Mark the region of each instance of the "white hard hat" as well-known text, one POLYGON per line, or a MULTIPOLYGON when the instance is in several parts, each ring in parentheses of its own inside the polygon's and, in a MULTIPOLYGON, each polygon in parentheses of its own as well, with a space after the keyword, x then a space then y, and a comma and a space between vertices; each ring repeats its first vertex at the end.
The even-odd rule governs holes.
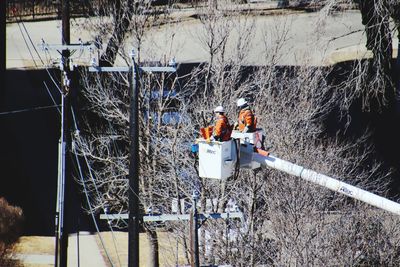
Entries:
POLYGON ((217 106, 214 110, 215 114, 217 112, 224 113, 224 108, 221 106, 217 106))
POLYGON ((237 100, 237 106, 239 107, 247 104, 247 101, 243 98, 241 98, 237 100))

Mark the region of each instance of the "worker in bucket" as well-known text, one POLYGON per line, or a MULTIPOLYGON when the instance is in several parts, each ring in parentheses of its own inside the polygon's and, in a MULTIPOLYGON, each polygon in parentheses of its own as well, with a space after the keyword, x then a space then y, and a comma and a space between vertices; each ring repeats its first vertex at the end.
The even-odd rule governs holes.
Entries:
POLYGON ((222 142, 230 140, 231 135, 231 131, 232 129, 229 123, 228 119, 225 114, 224 108, 222 106, 218 106, 214 109, 215 117, 215 124, 213 134, 213 139, 217 141, 222 141, 222 142))
POLYGON ((248 103, 244 98, 241 98, 237 100, 237 106, 238 106, 240 110, 238 120, 235 124, 234 129, 244 133, 248 133, 255 132, 256 130, 257 119, 256 118, 248 103))

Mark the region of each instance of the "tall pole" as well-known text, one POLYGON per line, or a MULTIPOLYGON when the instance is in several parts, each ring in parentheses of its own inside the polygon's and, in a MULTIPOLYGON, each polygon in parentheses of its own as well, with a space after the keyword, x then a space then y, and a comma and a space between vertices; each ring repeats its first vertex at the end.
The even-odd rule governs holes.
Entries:
POLYGON ((129 214, 128 237, 128 267, 139 267, 139 191, 139 168, 140 164, 139 155, 139 131, 138 108, 138 96, 139 92, 138 77, 138 69, 136 65, 133 51, 132 54, 132 69, 130 73, 131 84, 130 93, 130 129, 129 133, 130 141, 130 153, 129 176, 129 214))
POLYGON ((64 120, 65 112, 64 98, 62 94, 61 99, 61 128, 60 133, 61 133, 59 142, 58 151, 58 170, 57 193, 56 205, 55 224, 55 266, 60 267, 60 256, 61 238, 63 231, 63 219, 64 211, 63 213, 64 203, 64 192, 65 170, 65 148, 66 144, 64 136, 64 120))
POLYGON ((63 0, 61 1, 62 17, 62 44, 65 45, 69 45, 70 43, 70 7, 69 0, 63 0))
MULTIPOLYGON (((70 182, 67 175, 67 163, 66 152, 69 147, 69 133, 68 116, 70 108, 70 100, 69 93, 70 81, 68 76, 70 51, 67 48, 61 51, 61 65, 60 63, 62 87, 61 98, 61 131, 59 146, 59 163, 57 191, 56 219, 55 234, 56 234, 55 255, 55 266, 60 267, 67 267, 68 239, 68 226, 64 219, 67 217, 67 203, 65 200, 65 192, 70 182)), ((69 0, 62 0, 62 45, 70 45, 70 26, 69 22, 70 18, 69 7, 69 0)))
POLYGON ((197 205, 198 195, 194 190, 192 197, 193 202, 193 206, 192 210, 193 216, 191 228, 193 232, 192 233, 192 267, 198 267, 200 266, 199 255, 199 250, 198 229, 198 218, 197 205))
POLYGON ((139 148, 139 117, 138 113, 139 79, 139 70, 146 72, 176 72, 175 67, 145 67, 141 68, 136 64, 133 50, 131 55, 132 63, 132 67, 90 67, 89 72, 129 72, 130 89, 129 87, 130 101, 129 136, 130 142, 129 175, 128 173, 129 185, 129 213, 127 214, 128 222, 128 267, 135 267, 139 266, 139 242, 140 222, 143 216, 139 212, 139 171, 140 167, 139 148))
POLYGON ((67 199, 68 199, 70 184, 71 182, 68 173, 68 163, 67 152, 70 146, 69 125, 69 119, 68 121, 70 106, 70 81, 68 77, 68 70, 70 51, 68 50, 62 50, 62 68, 61 66, 62 77, 61 112, 61 133, 59 147, 59 164, 58 185, 57 196, 56 219, 56 234, 57 238, 56 249, 56 266, 67 267, 68 236, 69 232, 68 224, 64 222, 67 217, 68 203, 67 199))

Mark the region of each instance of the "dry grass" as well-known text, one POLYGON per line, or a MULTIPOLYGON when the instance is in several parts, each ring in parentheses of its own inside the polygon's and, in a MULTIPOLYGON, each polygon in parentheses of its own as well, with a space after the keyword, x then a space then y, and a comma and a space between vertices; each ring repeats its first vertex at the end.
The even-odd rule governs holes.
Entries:
MULTIPOLYGON (((177 254, 177 246, 175 238, 171 233, 165 232, 158 232, 159 244, 160 266, 176 266, 176 260, 178 257, 178 264, 181 265, 187 264, 184 255, 183 249, 181 245, 179 245, 177 254)), ((114 232, 114 237, 116 248, 114 247, 113 236, 111 232, 102 232, 101 235, 104 241, 108 253, 115 266, 127 266, 128 254, 128 232, 114 232), (117 248, 118 254, 116 251, 117 248)), ((140 233, 140 266, 150 266, 148 261, 150 256, 150 247, 149 242, 145 233, 140 233)), ((99 248, 102 248, 99 238, 98 239, 99 248)), ((101 254, 106 257, 103 249, 101 254)))
MULTIPOLYGON (((54 237, 44 236, 22 236, 19 240, 14 249, 14 254, 24 254, 31 255, 29 254, 40 255, 54 255, 54 237)), ((54 264, 38 264, 22 263, 22 266, 27 267, 50 267, 54 264)))
MULTIPOLYGON (((115 267, 116 266, 127 266, 128 254, 128 232, 114 232, 114 238, 111 232, 102 232, 101 235, 108 253, 115 267)), ((177 246, 176 241, 172 234, 165 232, 158 232, 160 252, 160 266, 176 266, 176 260, 178 257, 178 264, 182 265, 187 264, 184 255, 183 248, 179 245, 177 254, 177 246)), ((54 237, 32 236, 22 236, 15 248, 15 254, 31 254, 54 255, 54 237)), ((150 246, 146 234, 142 233, 140 235, 140 266, 149 266, 148 260, 150 253, 150 246)), ((99 248, 106 262, 108 262, 107 257, 101 244, 99 237, 97 235, 97 240, 99 248)), ((47 267, 53 265, 33 264, 25 264, 22 266, 31 267, 47 267)))
POLYGON ((24 236, 19 239, 19 241, 15 248, 15 253, 24 254, 39 254, 50 255, 54 254, 54 237, 34 236, 24 236))

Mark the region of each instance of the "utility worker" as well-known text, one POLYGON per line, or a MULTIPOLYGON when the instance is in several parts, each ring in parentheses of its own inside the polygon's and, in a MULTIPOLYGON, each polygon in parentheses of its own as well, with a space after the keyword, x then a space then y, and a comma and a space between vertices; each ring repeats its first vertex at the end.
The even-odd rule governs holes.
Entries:
POLYGON ((245 133, 256 132, 257 120, 254 114, 250 108, 247 101, 243 98, 241 98, 237 100, 237 105, 240 109, 238 120, 234 128, 240 131, 241 132, 245 133))
POLYGON ((214 111, 214 112, 216 116, 216 122, 214 127, 213 136, 214 140, 218 141, 222 141, 222 142, 230 140, 231 134, 231 127, 229 124, 228 118, 225 116, 225 112, 223 107, 221 106, 217 106, 214 111))

